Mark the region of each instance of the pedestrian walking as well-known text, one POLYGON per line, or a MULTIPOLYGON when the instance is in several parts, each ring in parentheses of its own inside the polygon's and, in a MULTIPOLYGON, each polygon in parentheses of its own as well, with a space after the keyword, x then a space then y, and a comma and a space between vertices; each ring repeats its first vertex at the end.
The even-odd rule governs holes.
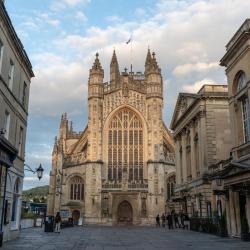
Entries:
POLYGON ((185 219, 185 215, 181 210, 180 215, 180 223, 183 229, 185 229, 184 221, 185 219))
POLYGON ((160 218, 159 213, 156 217, 156 226, 159 226, 160 228, 160 218))
POLYGON ((55 218, 55 233, 60 233, 61 219, 60 213, 58 211, 55 218))
POLYGON ((164 212, 161 217, 162 223, 162 227, 165 227, 166 219, 164 212))
POLYGON ((167 216, 168 223, 168 227, 169 229, 173 229, 173 223, 172 216, 169 212, 167 216))
POLYGON ((180 228, 179 219, 178 218, 178 214, 176 213, 174 213, 174 216, 175 228, 180 228))

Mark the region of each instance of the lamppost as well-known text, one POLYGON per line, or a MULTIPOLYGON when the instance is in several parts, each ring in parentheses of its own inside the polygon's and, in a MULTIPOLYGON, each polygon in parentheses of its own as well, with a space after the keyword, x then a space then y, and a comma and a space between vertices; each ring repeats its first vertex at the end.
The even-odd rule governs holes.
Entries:
POLYGON ((39 167, 34 170, 28 165, 25 163, 24 166, 27 167, 23 170, 31 172, 34 174, 36 173, 39 180, 40 182, 40 180, 43 176, 44 169, 43 168, 41 164, 40 163, 39 167))

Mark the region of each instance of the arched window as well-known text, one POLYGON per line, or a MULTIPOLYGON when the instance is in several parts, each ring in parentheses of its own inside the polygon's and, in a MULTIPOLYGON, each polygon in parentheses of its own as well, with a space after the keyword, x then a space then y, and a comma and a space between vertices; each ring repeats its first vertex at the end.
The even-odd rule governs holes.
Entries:
MULTIPOLYGON (((250 141, 250 117, 249 100, 248 93, 246 89, 245 93, 242 93, 241 97, 239 97, 238 101, 241 105, 241 110, 242 124, 244 135, 244 142, 246 142, 250 141)), ((247 84, 246 76, 244 72, 243 71, 239 71, 236 75, 234 85, 234 89, 233 87, 234 94, 237 94, 237 92, 241 91, 247 84)))
POLYGON ((19 178, 17 178, 15 182, 13 193, 12 211, 11 217, 11 221, 16 221, 17 219, 17 212, 19 196, 20 182, 19 178))
POLYGON ((127 171, 128 175, 129 181, 139 180, 143 180, 143 132, 142 123, 140 119, 137 114, 129 109, 125 108, 118 111, 112 118, 109 125, 108 138, 108 179, 122 181, 123 170, 127 171))
POLYGON ((243 96, 242 100, 241 98, 242 114, 242 120, 244 132, 244 138, 245 142, 249 142, 250 140, 250 115, 249 104, 249 100, 247 96, 243 96))
POLYGON ((244 72, 242 71, 241 70, 238 74, 237 79, 237 91, 239 91, 245 87, 246 85, 246 77, 244 72))
POLYGON ((71 177, 70 184, 70 200, 83 200, 84 198, 84 186, 82 178, 81 178, 77 176, 76 176, 72 178, 71 177))

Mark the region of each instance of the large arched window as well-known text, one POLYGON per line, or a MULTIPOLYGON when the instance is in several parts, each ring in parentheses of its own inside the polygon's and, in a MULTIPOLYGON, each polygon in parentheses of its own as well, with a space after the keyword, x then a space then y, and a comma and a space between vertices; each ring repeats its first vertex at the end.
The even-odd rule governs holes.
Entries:
MULTIPOLYGON (((241 104, 241 108, 242 112, 241 117, 242 115, 242 125, 244 132, 244 142, 246 142, 250 141, 250 117, 249 100, 247 88, 245 92, 245 93, 242 94, 239 100, 239 101, 241 104)), ((236 75, 235 80, 234 87, 235 85, 234 89, 236 93, 235 94, 243 89, 247 84, 246 76, 244 72, 243 71, 239 71, 236 75)))
POLYGON ((81 178, 77 176, 76 176, 70 179, 70 200, 83 200, 84 198, 84 186, 82 178, 81 178))
POLYGON ((117 180, 121 181, 123 173, 127 171, 129 181, 139 180, 143 180, 143 132, 142 123, 140 119, 136 113, 129 109, 123 108, 116 113, 112 118, 109 124, 108 139, 108 180, 117 180))
POLYGON ((239 91, 245 87, 246 85, 246 77, 244 72, 242 71, 241 70, 238 74, 237 79, 237 91, 239 91))

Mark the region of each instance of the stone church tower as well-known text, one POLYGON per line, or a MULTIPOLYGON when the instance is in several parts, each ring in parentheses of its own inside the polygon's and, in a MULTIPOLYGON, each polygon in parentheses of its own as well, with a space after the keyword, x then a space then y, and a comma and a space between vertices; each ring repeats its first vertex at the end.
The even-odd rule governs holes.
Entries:
POLYGON ((98 52, 89 74, 88 87, 88 124, 83 132, 77 133, 73 131, 72 124, 68 121, 66 113, 62 115, 59 133, 59 137, 55 139, 55 143, 52 155, 52 170, 50 174, 50 187, 48 199, 48 214, 53 215, 59 210, 63 218, 72 217, 75 223, 81 218, 87 223, 94 223, 111 225, 118 223, 147 224, 155 223, 155 216, 159 213, 163 213, 166 207, 167 187, 166 178, 175 171, 174 162, 174 146, 171 136, 162 119, 163 99, 163 83, 160 69, 157 63, 155 55, 148 50, 144 73, 129 71, 125 68, 124 72, 120 73, 117 57, 114 50, 110 65, 110 82, 104 82, 104 71, 100 62, 98 52))

